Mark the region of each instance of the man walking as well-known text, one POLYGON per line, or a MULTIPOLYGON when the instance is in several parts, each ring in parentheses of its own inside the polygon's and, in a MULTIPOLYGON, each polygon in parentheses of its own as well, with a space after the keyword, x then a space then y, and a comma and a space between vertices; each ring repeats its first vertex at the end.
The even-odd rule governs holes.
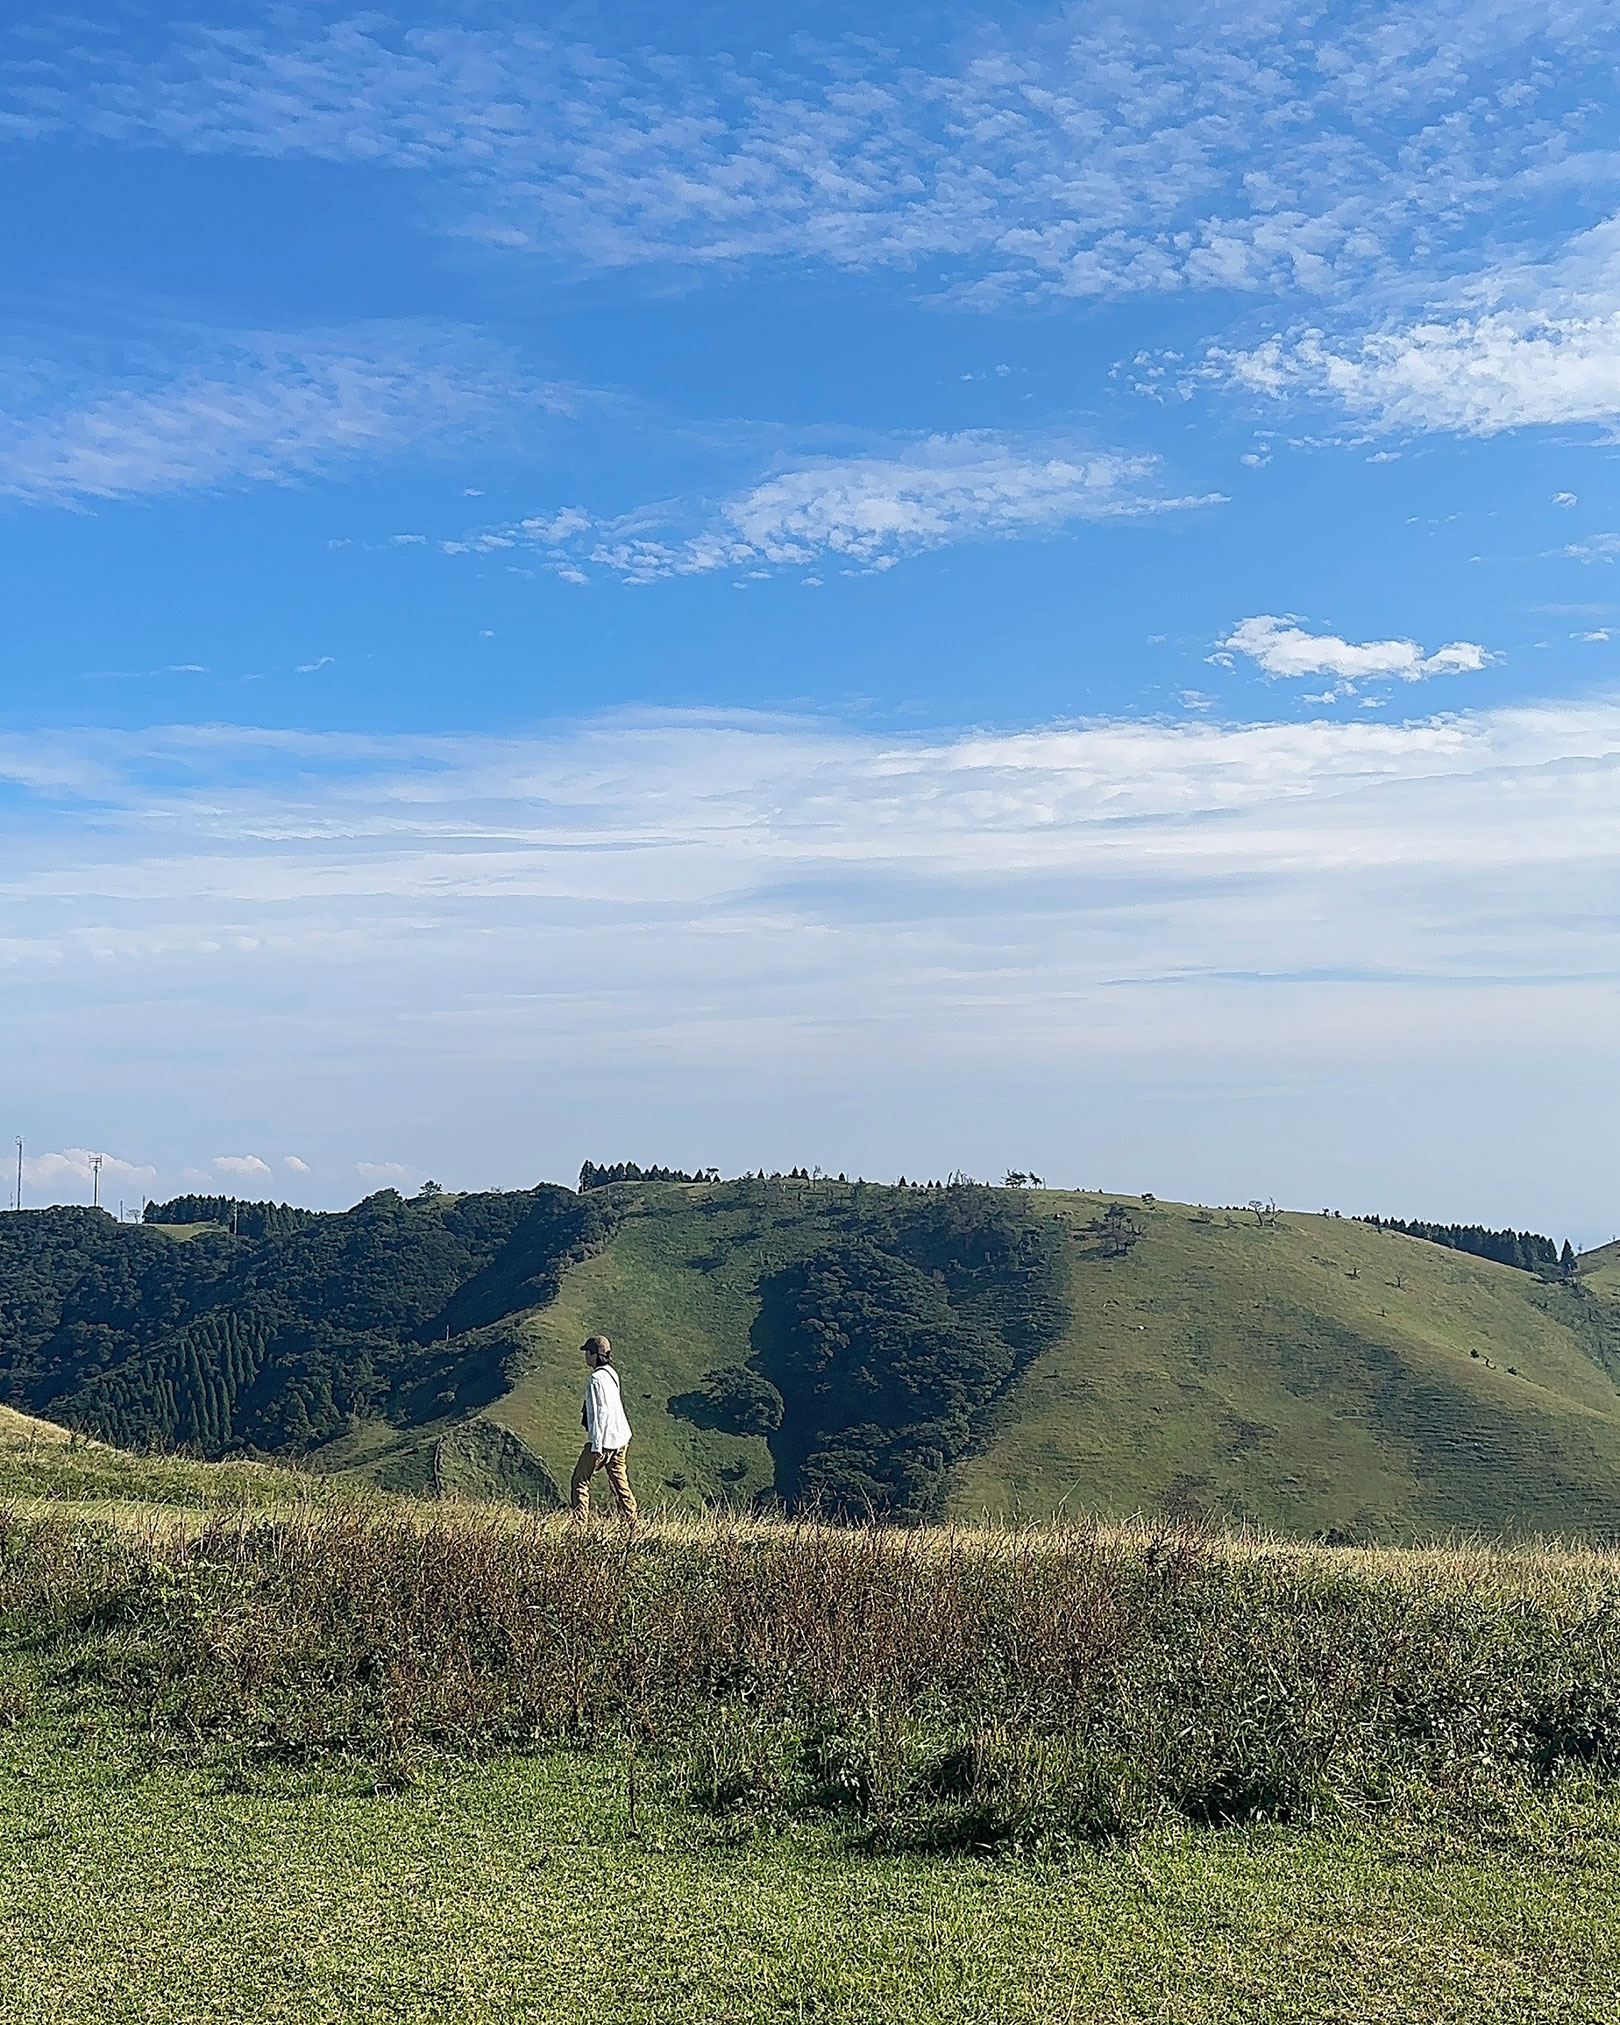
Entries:
POLYGON ((624 1458, 632 1433, 623 1408, 619 1377, 612 1365, 612 1346, 606 1336, 594 1335, 581 1348, 590 1373, 582 1417, 587 1439, 571 1481, 572 1516, 575 1526, 585 1528, 589 1518, 591 1478, 599 1469, 607 1475, 620 1516, 634 1530, 638 1524, 637 1504, 630 1487, 624 1458))

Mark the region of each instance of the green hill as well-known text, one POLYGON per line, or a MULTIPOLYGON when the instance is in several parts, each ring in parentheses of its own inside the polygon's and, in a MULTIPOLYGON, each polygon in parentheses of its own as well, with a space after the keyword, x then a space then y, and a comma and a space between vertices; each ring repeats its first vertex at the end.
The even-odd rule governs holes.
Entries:
POLYGON ((599 1330, 614 1337, 635 1437, 632 1469, 644 1500, 680 1506, 759 1500, 907 1517, 1071 1512, 1208 1514, 1293 1532, 1383 1539, 1448 1528, 1612 1536, 1620 1526, 1620 1248, 1589 1255, 1568 1284, 1375 1226, 1294 1213, 1261 1216, 1054 1191, 746 1180, 403 1199, 387 1190, 339 1216, 265 1214, 133 1228, 83 1209, 0 1217, 0 1398, 132 1448, 184 1448, 203 1457, 300 1457, 321 1471, 395 1487, 555 1503, 579 1449, 580 1341, 599 1330))

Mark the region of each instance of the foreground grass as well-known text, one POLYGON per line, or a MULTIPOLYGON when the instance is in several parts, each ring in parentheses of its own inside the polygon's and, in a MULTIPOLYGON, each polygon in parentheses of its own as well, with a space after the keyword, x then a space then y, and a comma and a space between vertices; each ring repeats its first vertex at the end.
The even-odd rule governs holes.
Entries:
POLYGON ((740 1840, 657 1789, 643 1797, 631 1834, 623 1765, 601 1756, 507 1757, 479 1767, 434 1764, 415 1787, 390 1794, 335 1768, 262 1784, 150 1761, 128 1738, 68 1739, 27 1725, 0 1739, 0 2019, 11 2025, 90 2019, 157 2025, 204 2020, 577 2020, 670 2025, 814 2018, 888 2025, 1003 2020, 1182 2021, 1612 2020, 1620 1993, 1620 1814, 1577 1793, 1543 1803, 1504 1825, 1496 1849, 1408 1827, 1182 1832, 1053 1864, 863 1854, 832 1829, 800 1827, 740 1840))
POLYGON ((496 1513, 418 1513, 402 1505, 223 1514, 202 1524, 121 1525, 0 1508, 0 1656, 17 1660, 20 1714, 76 1696, 216 1760, 267 1766, 356 1759, 408 1776, 425 1755, 474 1755, 553 1744, 642 1751, 714 1810, 757 1824, 845 1813, 879 1846, 1050 1851, 1188 1825, 1319 1821, 1421 1805, 1462 1824, 1496 1815, 1573 1773, 1613 1782, 1620 1773, 1620 1558, 1608 1555, 1376 1555, 1224 1545, 1193 1534, 1080 1528, 928 1535, 808 1526, 671 1527, 632 1543, 496 1513))
POLYGON ((1362 1553, 1100 1528, 924 1535, 764 1525, 667 1524, 631 1547, 606 1530, 583 1541, 513 1513, 345 1506, 146 1519, 82 1504, 0 1511, 0 2025, 103 2021, 573 2020, 698 2025, 791 2019, 1304 2025, 1304 2021, 1594 2021, 1620 2014, 1620 1556, 1574 1552, 1362 1553))

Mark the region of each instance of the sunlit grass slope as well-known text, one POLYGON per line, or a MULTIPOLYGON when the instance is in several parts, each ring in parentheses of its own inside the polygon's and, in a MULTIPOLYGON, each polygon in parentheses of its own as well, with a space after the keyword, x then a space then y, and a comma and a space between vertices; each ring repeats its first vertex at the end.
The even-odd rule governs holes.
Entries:
POLYGON ((1585 1255, 1580 1260, 1582 1283, 1592 1291, 1612 1299, 1620 1299, 1620 1238, 1585 1255))
POLYGON ((1128 1258, 1103 1261, 1076 1250, 1072 1264, 1074 1319, 1067 1335, 1030 1369, 997 1411, 987 1444, 958 1474, 957 1510, 1046 1511, 1061 1503, 1113 1512, 1160 1507, 1214 1511, 1290 1531, 1461 1528, 1581 1533, 1620 1527, 1620 1401, 1587 1300, 1521 1272, 1351 1221, 1287 1213, 1263 1225, 1254 1216, 1161 1205, 1137 1210, 1147 1234, 1128 1258))
POLYGON ((331 1497, 336 1486, 314 1474, 250 1462, 209 1463, 173 1456, 138 1456, 0 1405, 0 1501, 66 1500, 91 1504, 179 1505, 193 1510, 268 1506, 331 1497))
MULTIPOLYGON (((1495 1264, 1350 1221, 1287 1212, 1262 1222, 1250 1213, 1128 1202, 1144 1236, 1126 1258, 1104 1258, 1089 1227, 1110 1198, 1046 1190, 1028 1195, 1028 1210, 1065 1228, 1071 1323, 989 1414, 978 1451, 956 1469, 949 1502, 953 1514, 1203 1512, 1285 1530, 1379 1536, 1454 1528, 1588 1534, 1620 1530, 1620 1337, 1601 1271, 1577 1293, 1495 1264)), ((528 1353, 514 1388, 489 1410, 564 1483, 580 1442, 578 1343, 600 1329, 615 1339, 635 1433, 632 1460, 643 1495, 676 1504, 751 1497, 773 1485, 767 1441, 703 1431, 668 1410, 708 1370, 748 1359, 761 1277, 822 1244, 853 1196, 832 1184, 757 1191, 726 1185, 642 1190, 607 1248, 566 1273, 558 1300, 523 1323, 528 1353)))
POLYGON ((705 1430, 669 1412, 669 1402, 689 1390, 710 1370, 748 1360, 761 1278, 828 1241, 830 1190, 775 1188, 751 1200, 734 1185, 637 1190, 634 1208, 605 1250, 566 1273, 558 1300, 525 1324, 531 1352, 527 1368, 512 1391, 490 1411, 566 1482, 581 1448, 580 1403, 584 1380, 578 1346, 599 1331, 613 1339, 634 1434, 633 1458, 642 1493, 655 1501, 694 1505, 717 1498, 742 1502, 771 1489, 775 1472, 766 1440, 705 1430))

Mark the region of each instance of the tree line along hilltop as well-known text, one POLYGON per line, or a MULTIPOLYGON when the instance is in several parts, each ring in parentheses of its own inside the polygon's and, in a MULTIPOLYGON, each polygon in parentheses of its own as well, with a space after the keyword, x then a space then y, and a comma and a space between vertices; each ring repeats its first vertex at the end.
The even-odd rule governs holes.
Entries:
POLYGON ((578 1445, 578 1342, 603 1329, 618 1345, 641 1493, 655 1504, 750 1503, 904 1519, 1078 1511, 1194 1513, 1331 1537, 1390 1538, 1436 1528, 1620 1534, 1620 1288, 1529 1234, 1196 1207, 1014 1185, 885 1186, 798 1173, 733 1179, 624 1164, 587 1168, 580 1187, 461 1194, 378 1192, 342 1214, 199 1196, 153 1206, 140 1227, 71 1207, 0 1216, 0 1401, 130 1449, 286 1460, 399 1488, 554 1503, 578 1445), (1482 1252, 1481 1238, 1517 1246, 1513 1264, 1482 1252))

